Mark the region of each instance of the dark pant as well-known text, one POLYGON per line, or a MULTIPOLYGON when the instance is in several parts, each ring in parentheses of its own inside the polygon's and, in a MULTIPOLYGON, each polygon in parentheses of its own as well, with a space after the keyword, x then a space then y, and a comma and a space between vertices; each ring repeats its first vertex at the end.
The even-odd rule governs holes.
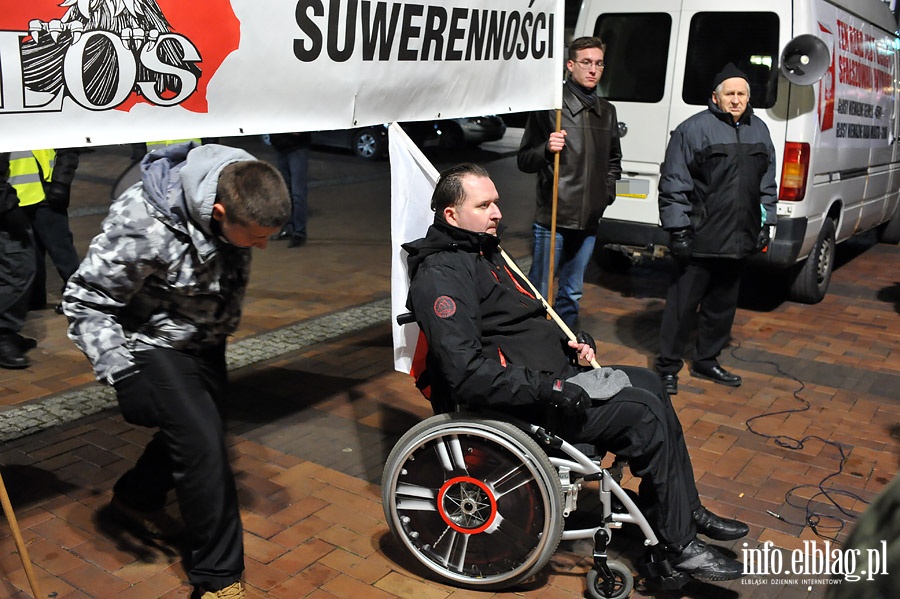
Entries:
POLYGON ((73 235, 70 230, 68 214, 66 209, 51 207, 46 200, 23 208, 31 223, 35 238, 36 260, 36 270, 31 295, 31 306, 42 307, 47 301, 45 257, 48 253, 65 287, 68 278, 77 270, 80 263, 74 244, 73 235))
POLYGON ((26 228, 10 233, 0 226, 0 334, 11 334, 20 332, 26 319, 32 282, 34 277, 35 268, 34 247, 30 232, 26 228))
POLYGON ((291 196, 292 204, 292 216, 285 229, 293 238, 307 239, 308 199, 308 172, 309 152, 308 148, 303 147, 287 152, 278 152, 276 157, 277 165, 286 183, 291 196))
POLYGON ((656 360, 656 368, 659 373, 677 374, 683 365, 682 357, 696 318, 697 334, 694 364, 704 368, 710 368, 718 365, 717 358, 729 341, 736 310, 744 261, 732 259, 692 259, 686 264, 676 263, 673 279, 668 291, 660 331, 660 353, 656 360))
POLYGON ((642 508, 646 508, 646 516, 664 544, 682 546, 693 540, 697 533, 691 514, 701 505, 695 484, 693 470, 679 419, 657 375, 648 368, 613 366, 627 374, 632 384, 607 401, 597 402, 588 410, 583 424, 579 430, 571 431, 565 435, 570 442, 590 443, 627 461, 633 474, 641 479, 639 490, 642 508))
POLYGON ((168 349, 153 349, 134 353, 141 376, 153 382, 148 401, 153 401, 159 429, 132 470, 124 474, 115 485, 114 492, 126 505, 146 511, 163 508, 168 491, 174 487, 186 529, 189 554, 186 566, 191 584, 216 591, 240 579, 244 567, 242 531, 234 477, 228 462, 224 426, 218 405, 224 392, 226 371, 224 346, 196 355, 168 349))

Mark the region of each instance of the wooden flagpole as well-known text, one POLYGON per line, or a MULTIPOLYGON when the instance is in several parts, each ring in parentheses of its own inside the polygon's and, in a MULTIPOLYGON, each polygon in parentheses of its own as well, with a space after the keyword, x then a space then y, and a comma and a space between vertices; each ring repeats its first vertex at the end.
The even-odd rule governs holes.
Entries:
POLYGON ((0 501, 8 522, 28 580, 30 584, 33 596, 37 599, 44 597, 41 592, 23 539, 4 483, 0 474, 0 501))
MULTIPOLYGON (((555 295, 553 292, 554 282, 555 250, 555 243, 558 197, 558 188, 560 157, 560 152, 554 152, 554 166, 552 196, 550 240, 548 276, 548 285, 546 302, 552 307, 555 295)), ((561 109, 557 109, 556 113, 555 132, 561 131, 561 109)))

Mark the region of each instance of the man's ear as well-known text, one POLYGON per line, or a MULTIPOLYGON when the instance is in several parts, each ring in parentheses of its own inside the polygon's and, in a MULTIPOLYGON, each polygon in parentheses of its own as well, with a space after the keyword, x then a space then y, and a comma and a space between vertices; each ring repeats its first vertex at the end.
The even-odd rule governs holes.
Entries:
POLYGON ((226 213, 225 207, 222 204, 218 203, 214 203, 212 209, 212 219, 221 222, 225 221, 226 213))
POLYGON ((458 227, 458 222, 456 218, 456 211, 453 206, 449 206, 444 209, 443 214, 444 220, 449 224, 458 227))
POLYGON ((719 105, 717 96, 714 90, 712 93, 712 102, 717 106, 719 105))

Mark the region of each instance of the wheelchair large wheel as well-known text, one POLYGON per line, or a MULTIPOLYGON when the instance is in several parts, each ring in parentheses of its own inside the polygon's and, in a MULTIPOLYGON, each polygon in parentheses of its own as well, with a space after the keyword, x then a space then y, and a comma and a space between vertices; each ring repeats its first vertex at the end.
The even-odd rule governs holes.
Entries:
POLYGON ((382 496, 385 515, 392 532, 419 562, 445 581, 458 586, 483 590, 500 590, 528 579, 544 566, 558 546, 563 526, 559 475, 537 443, 517 427, 505 422, 475 418, 462 414, 442 414, 428 419, 411 428, 396 444, 386 462, 382 484, 382 496))

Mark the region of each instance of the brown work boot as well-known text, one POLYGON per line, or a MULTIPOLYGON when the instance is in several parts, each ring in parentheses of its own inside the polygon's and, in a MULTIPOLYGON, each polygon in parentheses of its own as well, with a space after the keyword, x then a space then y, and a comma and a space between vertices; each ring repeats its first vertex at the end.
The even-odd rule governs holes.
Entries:
POLYGON ((136 535, 143 538, 160 539, 176 539, 185 531, 182 523, 168 515, 162 509, 151 512, 144 512, 130 507, 118 498, 114 496, 110 503, 110 508, 118 519, 136 535))
POLYGON ((205 591, 200 597, 200 599, 246 599, 246 595, 242 583, 238 581, 218 591, 205 591))

